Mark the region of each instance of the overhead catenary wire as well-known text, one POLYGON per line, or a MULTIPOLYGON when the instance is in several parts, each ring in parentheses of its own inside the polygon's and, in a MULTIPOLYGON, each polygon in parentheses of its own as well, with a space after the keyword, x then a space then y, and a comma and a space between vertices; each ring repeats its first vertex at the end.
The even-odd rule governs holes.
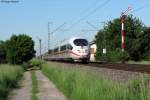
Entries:
MULTIPOLYGON (((111 0, 106 0, 106 1, 102 3, 102 4, 98 6, 90 12, 85 16, 81 18, 76 22, 71 25, 73 26, 69 26, 71 27, 68 29, 70 29, 78 24, 82 21, 89 17, 90 15, 94 14, 97 10, 101 9, 108 4, 111 0)), ((75 33, 75 34, 72 35, 79 36, 79 34, 77 34, 75 33)))
MULTIPOLYGON (((86 15, 78 20, 76 21, 78 22, 76 22, 71 25, 69 29, 73 27, 77 24, 81 22, 81 21, 85 19, 94 13, 99 9, 102 8, 110 2, 112 0, 106 0, 106 1, 102 3, 102 4, 98 6, 86 15)), ((136 4, 134 3, 138 3, 136 2, 141 0, 135 0, 129 5, 132 6, 136 4)), ((96 0, 93 4, 97 3, 97 2, 101 0, 96 0)), ((87 8, 85 11, 88 10, 87 8)), ((83 13, 84 13, 84 12, 83 11, 83 13)))
POLYGON ((90 5, 86 8, 84 9, 86 10, 81 11, 81 14, 87 13, 92 7, 98 4, 99 4, 100 0, 97 0, 95 1, 90 5))
POLYGON ((139 0, 134 0, 130 5, 130 6, 134 6, 138 1, 141 1, 139 0))
POLYGON ((130 12, 133 13, 139 11, 145 8, 150 6, 150 2, 149 4, 144 5, 130 12))
POLYGON ((69 29, 70 29, 81 22, 83 20, 84 20, 97 11, 97 10, 102 8, 108 4, 111 0, 106 0, 106 1, 102 3, 102 4, 98 6, 86 15, 78 20, 69 27, 69 29))
MULTIPOLYGON (((110 2, 112 0, 107 0, 101 4, 88 13, 84 16, 79 19, 71 25, 68 29, 69 30, 73 27, 79 23, 83 20, 85 19, 97 11, 97 10, 102 8, 110 2)), ((88 7, 91 7, 95 5, 95 4, 99 3, 100 0, 96 0, 91 6, 88 7)), ((86 13, 89 8, 85 9, 87 10, 84 10, 83 14, 85 11, 86 13)), ((65 39, 67 39, 66 37, 65 39)))
POLYGON ((87 21, 86 23, 94 29, 98 30, 98 27, 97 27, 89 22, 87 21))
POLYGON ((65 22, 59 26, 51 32, 51 34, 55 33, 57 31, 66 24, 68 23, 65 22))
POLYGON ((50 39, 51 41, 50 36, 51 35, 52 35, 59 30, 60 30, 60 28, 64 26, 65 24, 66 26, 66 22, 65 22, 52 31, 50 33, 50 27, 49 29, 50 23, 49 21, 48 24, 48 50, 52 48, 50 48, 51 43, 50 39))
MULTIPOLYGON (((97 0, 92 3, 90 4, 92 5, 90 5, 78 14, 81 15, 80 17, 85 14, 88 13, 89 10, 93 8, 93 6, 97 5, 98 3, 99 5, 100 0, 97 0)), ((78 18, 72 18, 71 22, 73 20, 79 20, 81 18, 76 17, 78 18)))

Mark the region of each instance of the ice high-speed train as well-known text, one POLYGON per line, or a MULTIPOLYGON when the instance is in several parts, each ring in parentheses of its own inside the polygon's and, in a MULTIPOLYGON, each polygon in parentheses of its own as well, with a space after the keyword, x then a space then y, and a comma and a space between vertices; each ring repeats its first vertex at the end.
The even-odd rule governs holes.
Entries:
POLYGON ((49 52, 43 56, 43 59, 48 60, 56 60, 71 61, 79 62, 88 63, 90 58, 90 48, 88 40, 84 38, 80 37, 75 37, 71 38, 60 44, 60 46, 53 48, 55 49, 49 50, 49 52))

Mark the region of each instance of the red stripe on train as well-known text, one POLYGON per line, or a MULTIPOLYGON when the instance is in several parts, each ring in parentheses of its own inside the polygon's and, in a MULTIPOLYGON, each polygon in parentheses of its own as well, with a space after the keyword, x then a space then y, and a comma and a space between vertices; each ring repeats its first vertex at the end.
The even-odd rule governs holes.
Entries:
POLYGON ((64 53, 68 53, 68 52, 77 56, 83 56, 81 55, 80 55, 70 50, 66 50, 64 51, 58 52, 51 55, 63 54, 64 53))

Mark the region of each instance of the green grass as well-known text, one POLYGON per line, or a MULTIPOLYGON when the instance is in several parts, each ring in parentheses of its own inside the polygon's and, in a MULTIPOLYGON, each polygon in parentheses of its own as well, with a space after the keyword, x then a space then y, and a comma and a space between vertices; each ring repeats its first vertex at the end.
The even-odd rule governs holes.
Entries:
POLYGON ((139 62, 132 61, 128 61, 129 64, 141 64, 150 65, 150 61, 137 61, 139 62))
POLYGON ((62 91, 67 98, 69 100, 150 100, 150 77, 143 77, 139 79, 135 79, 131 80, 130 81, 125 83, 117 82, 112 81, 95 73, 88 71, 80 70, 76 68, 69 68, 62 66, 64 65, 59 65, 51 63, 50 65, 44 64, 42 66, 42 71, 57 87, 60 91, 62 91))
POLYGON ((31 71, 32 85, 32 95, 31 100, 37 100, 37 96, 36 95, 38 92, 38 88, 37 81, 36 74, 34 70, 31 71))
POLYGON ((36 58, 34 58, 30 60, 29 63, 33 66, 35 66, 40 67, 42 63, 42 61, 36 58))
POLYGON ((44 62, 42 60, 35 58, 31 59, 31 60, 27 62, 23 62, 22 67, 23 67, 25 71, 31 69, 40 69, 41 68, 41 64, 44 62))
POLYGON ((7 97, 10 90, 16 87, 18 82, 20 79, 23 73, 23 69, 19 66, 7 65, 0 65, 0 100, 6 100, 7 97))

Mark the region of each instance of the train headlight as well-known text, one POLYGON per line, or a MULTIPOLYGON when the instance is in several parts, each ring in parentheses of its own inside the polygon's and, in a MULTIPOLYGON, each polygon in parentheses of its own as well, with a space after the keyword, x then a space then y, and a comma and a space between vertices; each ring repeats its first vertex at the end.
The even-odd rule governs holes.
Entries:
POLYGON ((76 50, 80 53, 82 52, 80 50, 76 50))

